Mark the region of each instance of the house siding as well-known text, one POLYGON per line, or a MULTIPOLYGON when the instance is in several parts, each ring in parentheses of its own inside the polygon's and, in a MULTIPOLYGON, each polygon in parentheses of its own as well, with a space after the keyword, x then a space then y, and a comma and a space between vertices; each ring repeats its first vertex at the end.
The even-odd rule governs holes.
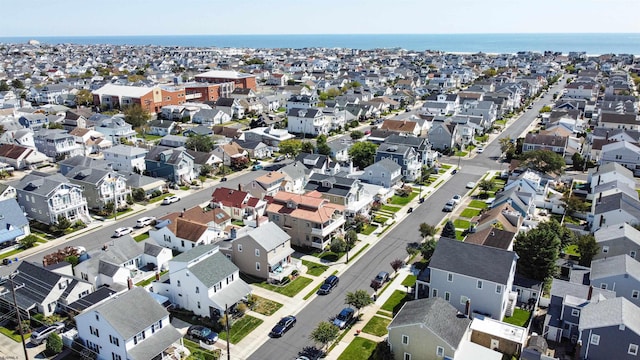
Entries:
POLYGON ((635 344, 640 346, 640 336, 628 328, 622 330, 616 325, 611 327, 607 327, 591 329, 583 329, 581 333, 581 337, 583 344, 581 350, 581 358, 592 360, 597 360, 601 359, 605 360, 612 359, 620 360, 633 359, 637 359, 639 355, 632 355, 628 354, 629 344, 635 344), (600 336, 599 345, 593 345, 590 341, 590 335, 595 334, 600 336))
POLYGON ((394 354, 394 360, 404 360, 404 353, 410 353, 412 360, 442 360, 443 357, 437 356, 436 351, 438 346, 443 347, 445 356, 453 358, 455 354, 454 349, 430 331, 421 327, 419 324, 415 325, 392 328, 389 329, 388 342, 392 346, 392 350, 394 354), (402 336, 405 335, 409 337, 408 345, 402 344, 402 336))

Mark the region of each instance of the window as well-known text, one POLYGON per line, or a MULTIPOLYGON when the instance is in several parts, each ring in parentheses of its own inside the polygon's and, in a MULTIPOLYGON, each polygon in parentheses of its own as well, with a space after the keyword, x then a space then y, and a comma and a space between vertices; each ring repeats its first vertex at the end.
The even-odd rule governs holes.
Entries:
POLYGON ((436 355, 439 357, 444 357, 444 349, 443 347, 437 346, 436 351, 436 355))
POLYGON ((197 303, 197 308, 200 309, 201 308, 201 304, 199 300, 197 303))
POLYGON ((448 273, 447 281, 449 282, 453 282, 453 275, 452 273, 448 273))
POLYGON ((115 345, 118 346, 119 346, 119 339, 117 337, 110 335, 109 334, 109 339, 110 343, 115 345))
POLYGON ((605 289, 606 291, 607 287, 607 284, 605 283, 601 283, 600 287, 602 288, 600 289, 605 289))
POLYGON ((636 251, 630 251, 630 256, 633 258, 637 257, 636 256, 636 251))
POLYGON ((259 249, 255 249, 255 256, 258 257, 260 256, 260 251, 259 249))
POLYGON ((260 271, 260 262, 256 262, 256 270, 259 271, 260 271))
POLYGON ((406 360, 411 360, 411 355, 410 353, 406 353, 405 351, 403 359, 406 360))
POLYGON ((407 345, 409 344, 409 337, 406 335, 402 335, 402 344, 407 345))
POLYGON ((640 292, 637 290, 633 290, 632 293, 632 298, 637 299, 639 298, 640 292))
POLYGON ((576 309, 572 309, 571 314, 571 315, 575 317, 579 317, 580 315, 580 310, 576 309))
POLYGON ((112 360, 121 360, 121 356, 112 352, 112 360))
POLYGON ((602 252, 604 253, 608 253, 609 249, 609 247, 607 246, 603 246, 602 252))
POLYGON ((633 355, 637 355, 638 353, 638 345, 634 344, 629 344, 628 353, 628 354, 633 355))
POLYGON ((480 280, 478 280, 477 283, 477 287, 478 289, 482 289, 483 285, 483 282, 480 280))
POLYGON ((496 292, 497 294, 501 294, 502 290, 502 286, 500 285, 496 285, 496 292))
POLYGON ((200 293, 199 292, 199 287, 196 286, 195 291, 196 294, 200 293))
POLYGON ((446 301, 450 301, 450 294, 449 292, 445 292, 445 296, 444 297, 446 301))
POLYGON ((593 345, 599 345, 600 336, 596 334, 592 334, 591 336, 590 343, 593 345))
POLYGON ((238 244, 237 247, 238 252, 242 252, 242 244, 238 244))
POLYGON ((432 289, 432 297, 435 297, 433 298, 437 297, 438 291, 437 289, 432 289))
POLYGON ((177 282, 177 287, 181 287, 181 283, 179 279, 177 282))

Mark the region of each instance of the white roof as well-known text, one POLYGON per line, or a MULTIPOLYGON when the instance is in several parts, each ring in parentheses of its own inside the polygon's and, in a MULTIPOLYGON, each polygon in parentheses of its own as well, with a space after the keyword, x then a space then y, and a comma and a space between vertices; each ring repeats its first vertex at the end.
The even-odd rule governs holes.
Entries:
POLYGON ((474 343, 467 339, 463 339, 460 344, 455 354, 456 359, 458 358, 463 359, 486 360, 502 360, 502 353, 486 348, 480 345, 474 343))
POLYGON ((196 75, 196 77, 200 77, 221 78, 238 79, 243 78, 252 77, 253 75, 241 73, 233 71, 216 70, 212 70, 207 72, 206 72, 196 75))
POLYGON ((135 98, 144 96, 153 91, 153 88, 147 87, 142 87, 128 86, 111 84, 107 84, 102 87, 92 92, 95 95, 110 95, 124 97, 130 97, 135 98))

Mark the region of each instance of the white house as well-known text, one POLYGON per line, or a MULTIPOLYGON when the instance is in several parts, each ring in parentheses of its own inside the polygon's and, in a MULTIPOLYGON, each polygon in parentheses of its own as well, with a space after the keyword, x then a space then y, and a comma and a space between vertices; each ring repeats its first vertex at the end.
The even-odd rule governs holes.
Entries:
POLYGON ((111 163, 113 169, 125 173, 137 172, 141 173, 146 170, 145 157, 148 152, 148 150, 144 148, 135 147, 127 145, 118 145, 103 151, 104 159, 111 163))

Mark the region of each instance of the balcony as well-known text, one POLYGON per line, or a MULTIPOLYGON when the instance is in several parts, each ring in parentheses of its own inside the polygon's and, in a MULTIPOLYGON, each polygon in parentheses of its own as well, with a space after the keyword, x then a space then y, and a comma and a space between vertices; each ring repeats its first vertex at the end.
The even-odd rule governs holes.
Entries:
POLYGON ((324 240, 317 238, 313 238, 312 241, 311 246, 314 248, 319 248, 317 249, 323 250, 328 246, 330 242, 330 238, 328 238, 324 240))
POLYGON ((312 228, 311 230, 311 234, 323 237, 323 238, 331 234, 336 230, 340 228, 345 222, 344 217, 340 217, 339 219, 336 219, 321 228, 312 228))
MULTIPOLYGON (((282 264, 275 266, 273 270, 269 274, 269 280, 279 282, 285 278, 291 275, 294 270, 300 271, 302 264, 301 260, 291 258, 291 262, 282 264)), ((287 261, 284 258, 283 261, 287 261)))

